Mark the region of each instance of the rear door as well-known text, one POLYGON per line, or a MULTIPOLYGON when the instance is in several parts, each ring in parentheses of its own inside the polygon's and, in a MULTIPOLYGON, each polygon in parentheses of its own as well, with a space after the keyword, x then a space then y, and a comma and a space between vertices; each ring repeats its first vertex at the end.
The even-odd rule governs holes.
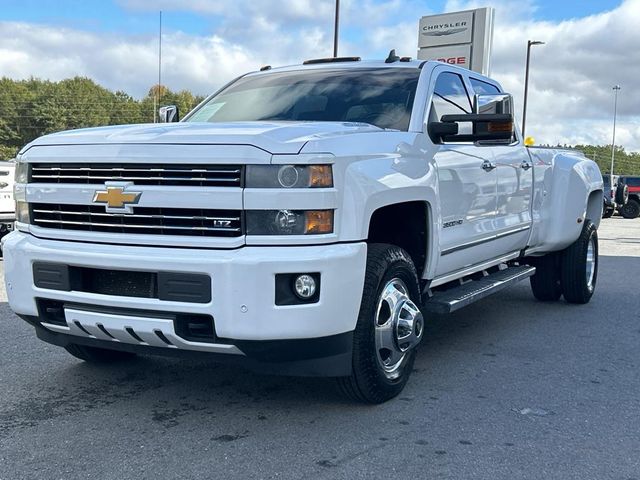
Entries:
MULTIPOLYGON (((495 229, 496 241, 494 245, 497 253, 506 254, 527 247, 532 219, 531 215, 533 178, 533 166, 527 150, 519 138, 512 145, 498 145, 491 147, 495 163, 497 167, 497 201, 495 221, 495 229)), ((497 85, 469 76, 470 86, 474 94, 491 94, 502 93, 497 85)))
MULTIPOLYGON (((493 159, 492 147, 479 147, 473 144, 452 143, 439 145, 435 155, 435 162, 437 167, 440 210, 440 255, 436 275, 443 275, 476 264, 493 257, 492 248, 496 207, 497 169, 491 167, 493 159)), ((435 69, 432 89, 433 93, 427 121, 439 121, 443 115, 471 113, 471 96, 462 76, 443 68, 435 69)))

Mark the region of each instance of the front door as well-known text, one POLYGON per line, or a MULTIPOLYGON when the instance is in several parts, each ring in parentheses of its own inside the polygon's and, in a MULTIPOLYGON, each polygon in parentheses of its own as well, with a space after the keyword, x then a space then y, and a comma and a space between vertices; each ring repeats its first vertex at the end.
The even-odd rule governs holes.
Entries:
MULTIPOLYGON (((494 257, 490 252, 495 234, 494 223, 497 205, 497 171, 495 167, 492 148, 473 145, 474 144, 441 144, 435 156, 435 162, 438 174, 438 183, 440 210, 440 255, 435 276, 444 275, 494 257)), ((461 75, 453 72, 436 70, 428 121, 439 121, 443 115, 453 114, 472 113, 471 98, 461 75)))
POLYGON ((438 173, 439 198, 441 209, 440 241, 441 249, 436 275, 443 275, 480 262, 496 255, 487 252, 495 234, 494 225, 496 205, 497 171, 486 164, 491 160, 477 154, 481 153, 491 156, 491 149, 472 146, 459 146, 445 145, 435 156, 438 173))

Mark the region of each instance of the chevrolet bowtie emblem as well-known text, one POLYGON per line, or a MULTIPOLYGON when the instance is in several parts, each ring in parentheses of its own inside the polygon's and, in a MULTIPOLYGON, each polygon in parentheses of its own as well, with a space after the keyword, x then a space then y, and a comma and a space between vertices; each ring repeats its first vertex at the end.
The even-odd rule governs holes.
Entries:
POLYGON ((106 204, 106 208, 107 212, 120 213, 133 213, 131 205, 137 204, 142 193, 140 192, 125 192, 125 189, 129 186, 134 184, 130 183, 111 184, 108 182, 105 186, 106 190, 99 190, 95 192, 93 199, 94 203, 106 204))

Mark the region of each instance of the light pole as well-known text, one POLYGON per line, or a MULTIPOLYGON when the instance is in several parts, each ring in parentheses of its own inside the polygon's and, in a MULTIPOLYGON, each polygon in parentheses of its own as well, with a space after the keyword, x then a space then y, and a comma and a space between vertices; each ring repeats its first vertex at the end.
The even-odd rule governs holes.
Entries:
POLYGON ((334 43, 333 56, 334 58, 338 56, 338 50, 339 28, 339 22, 340 4, 340 0, 336 0, 335 8, 335 12, 334 35, 334 43))
POLYGON ((159 37, 158 60, 158 84, 155 90, 154 95, 154 123, 157 123, 158 117, 157 119, 158 110, 161 98, 160 99, 161 91, 161 76, 162 54, 162 10, 159 13, 159 37))
POLYGON ((617 111, 617 107, 618 93, 622 88, 618 85, 613 86, 614 96, 614 111, 613 130, 612 149, 611 164, 610 175, 611 187, 613 190, 614 159, 615 161, 615 145, 616 129, 617 111))
POLYGON ((529 40, 527 44, 526 68, 525 73, 524 99, 523 114, 522 127, 522 131, 523 139, 525 136, 526 118, 527 112, 528 90, 529 77, 530 61, 530 57, 531 47, 535 45, 544 45, 546 42, 539 41, 535 41, 529 40))

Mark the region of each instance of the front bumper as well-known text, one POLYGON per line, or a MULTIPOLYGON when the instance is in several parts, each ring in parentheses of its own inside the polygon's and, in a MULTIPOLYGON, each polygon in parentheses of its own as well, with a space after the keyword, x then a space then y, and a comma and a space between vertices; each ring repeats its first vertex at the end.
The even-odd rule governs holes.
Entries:
MULTIPOLYGON (((255 356, 271 343, 278 350, 277 341, 318 340, 348 333, 354 330, 361 300, 366 262, 366 244, 358 243, 317 246, 251 247, 229 250, 166 248, 80 243, 41 239, 22 232, 14 232, 3 239, 5 262, 5 279, 10 307, 19 315, 38 325, 39 335, 51 343, 62 344, 69 339, 106 342, 107 347, 145 347, 151 353, 151 347, 173 351, 197 351, 255 356), (103 269, 194 273, 210 275, 212 295, 210 303, 200 304, 70 291, 51 290, 34 286, 33 267, 34 262, 53 262, 75 266, 103 269), (163 331, 170 336, 176 334, 168 324, 163 327, 162 318, 168 314, 212 315, 219 344, 177 341, 170 346, 143 341, 138 344, 87 334, 77 329, 38 324, 38 299, 56 300, 71 305, 82 305, 85 311, 146 311, 163 331), (317 272, 322 276, 319 302, 311 304, 276 306, 275 301, 275 274, 317 272)), ((136 318, 140 325, 145 330, 144 319, 136 318)), ((123 317, 116 315, 112 323, 116 324, 123 317)), ((154 324, 147 327, 154 330, 154 324)))

